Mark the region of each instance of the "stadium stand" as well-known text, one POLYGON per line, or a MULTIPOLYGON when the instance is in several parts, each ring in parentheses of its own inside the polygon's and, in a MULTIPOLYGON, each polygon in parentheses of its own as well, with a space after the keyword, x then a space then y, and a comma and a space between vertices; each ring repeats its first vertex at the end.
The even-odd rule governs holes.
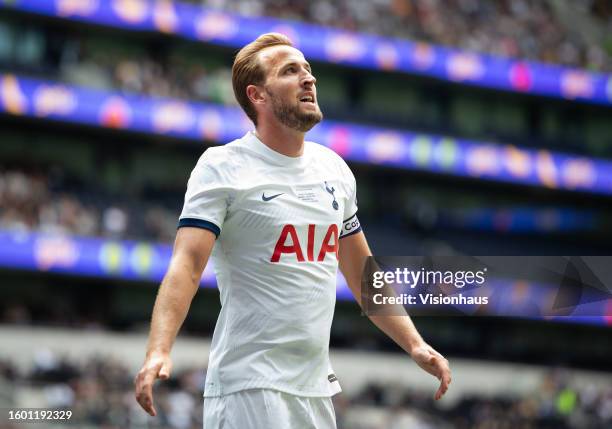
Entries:
MULTIPOLYGON (((51 86, 61 84, 150 101, 166 99, 209 103, 216 108, 235 107, 230 72, 234 50, 209 40, 202 43, 159 32, 134 32, 73 19, 74 15, 51 17, 17 9, 26 2, 0 2, 0 205, 0 245, 9 262, 0 259, 0 407, 49 407, 73 410, 78 428, 201 428, 202 387, 209 339, 218 313, 218 295, 207 287, 200 290, 175 351, 176 371, 170 382, 157 386, 162 414, 150 420, 133 401, 132 380, 141 358, 156 285, 144 277, 129 278, 118 268, 125 239, 146 247, 172 243, 188 174, 203 150, 221 142, 207 135, 198 139, 73 122, 38 111, 27 117, 11 111, 11 81, 31 77, 51 86), (104 251, 95 257, 105 275, 70 270, 70 242, 99 237, 104 251), (50 236, 67 247, 36 248, 34 271, 19 264, 18 245, 32 238, 37 245, 50 236), (57 271, 45 263, 56 256, 69 261, 57 271)), ((530 148, 545 157, 552 151, 570 154, 586 164, 612 159, 611 78, 603 73, 612 71, 612 8, 606 0, 590 0, 574 4, 554 0, 489 2, 477 0, 378 0, 372 1, 190 0, 195 4, 252 17, 274 17, 338 28, 357 34, 369 33, 481 53, 571 67, 579 74, 592 70, 608 83, 608 102, 598 104, 562 93, 546 95, 490 88, 407 73, 313 60, 321 104, 327 118, 350 124, 468 139, 495 147, 530 148)), ((362 318, 354 302, 339 301, 332 333, 332 358, 345 392, 334 400, 340 429, 471 428, 551 428, 602 429, 612 426, 612 379, 610 373, 610 314, 566 323, 494 317, 415 318, 424 336, 450 356, 454 372, 452 389, 442 404, 431 401, 432 381, 419 374, 416 367, 362 318)), ((536 184, 501 183, 480 174, 459 178, 434 169, 410 170, 363 161, 350 163, 359 184, 360 216, 375 254, 570 255, 611 255, 612 211, 609 193, 597 194, 585 189, 557 189, 546 174, 556 167, 545 163, 536 184)), ((514 162, 519 175, 524 173, 521 152, 513 149, 502 161, 514 162)), ((432 145, 411 145, 415 159, 429 159, 432 145)), ((149 269, 149 260, 131 257, 128 264, 149 269)), ((64 7, 85 8, 93 3, 67 2, 64 7)))

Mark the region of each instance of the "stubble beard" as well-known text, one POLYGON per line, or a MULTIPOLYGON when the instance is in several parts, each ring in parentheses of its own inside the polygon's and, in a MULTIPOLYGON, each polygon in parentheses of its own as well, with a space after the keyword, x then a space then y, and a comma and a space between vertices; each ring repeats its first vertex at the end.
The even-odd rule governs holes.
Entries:
POLYGON ((311 112, 304 112, 300 110, 299 102, 293 105, 284 102, 278 97, 266 88, 266 92, 271 96, 273 112, 275 116, 281 123, 289 128, 302 132, 307 132, 311 129, 323 119, 323 115, 319 108, 311 112))

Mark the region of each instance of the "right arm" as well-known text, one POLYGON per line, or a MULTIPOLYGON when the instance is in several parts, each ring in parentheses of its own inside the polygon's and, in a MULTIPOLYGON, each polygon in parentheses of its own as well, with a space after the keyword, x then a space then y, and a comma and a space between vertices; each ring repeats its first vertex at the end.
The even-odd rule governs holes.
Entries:
POLYGON ((148 344, 144 364, 135 379, 135 397, 144 410, 152 416, 156 416, 156 411, 153 405, 153 384, 157 378, 164 380, 169 378, 172 365, 170 354, 173 343, 186 316, 193 298, 198 290, 202 273, 210 255, 216 238, 214 233, 206 229, 190 227, 181 227, 177 232, 173 253, 168 270, 160 286, 153 310, 148 344))

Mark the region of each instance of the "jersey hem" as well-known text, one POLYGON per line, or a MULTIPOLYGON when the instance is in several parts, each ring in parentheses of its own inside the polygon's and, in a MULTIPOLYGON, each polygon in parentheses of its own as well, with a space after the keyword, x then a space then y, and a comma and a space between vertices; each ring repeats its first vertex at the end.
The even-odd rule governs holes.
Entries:
POLYGON ((263 389, 274 390, 289 394, 296 396, 307 397, 332 397, 343 391, 336 380, 337 386, 338 387, 332 388, 327 392, 313 391, 304 391, 286 386, 281 384, 273 384, 264 382, 256 383, 258 382, 250 383, 242 387, 237 387, 226 389, 205 389, 202 397, 219 397, 243 391, 257 389, 263 389))

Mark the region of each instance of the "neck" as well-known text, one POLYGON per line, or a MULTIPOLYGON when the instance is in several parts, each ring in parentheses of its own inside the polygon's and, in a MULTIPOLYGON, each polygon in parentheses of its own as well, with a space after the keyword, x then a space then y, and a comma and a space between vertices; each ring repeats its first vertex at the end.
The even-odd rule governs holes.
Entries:
POLYGON ((255 132, 257 137, 267 146, 273 150, 283 155, 290 157, 298 157, 303 154, 304 146, 304 139, 305 133, 291 129, 281 124, 275 123, 268 121, 261 121, 257 127, 255 132))

